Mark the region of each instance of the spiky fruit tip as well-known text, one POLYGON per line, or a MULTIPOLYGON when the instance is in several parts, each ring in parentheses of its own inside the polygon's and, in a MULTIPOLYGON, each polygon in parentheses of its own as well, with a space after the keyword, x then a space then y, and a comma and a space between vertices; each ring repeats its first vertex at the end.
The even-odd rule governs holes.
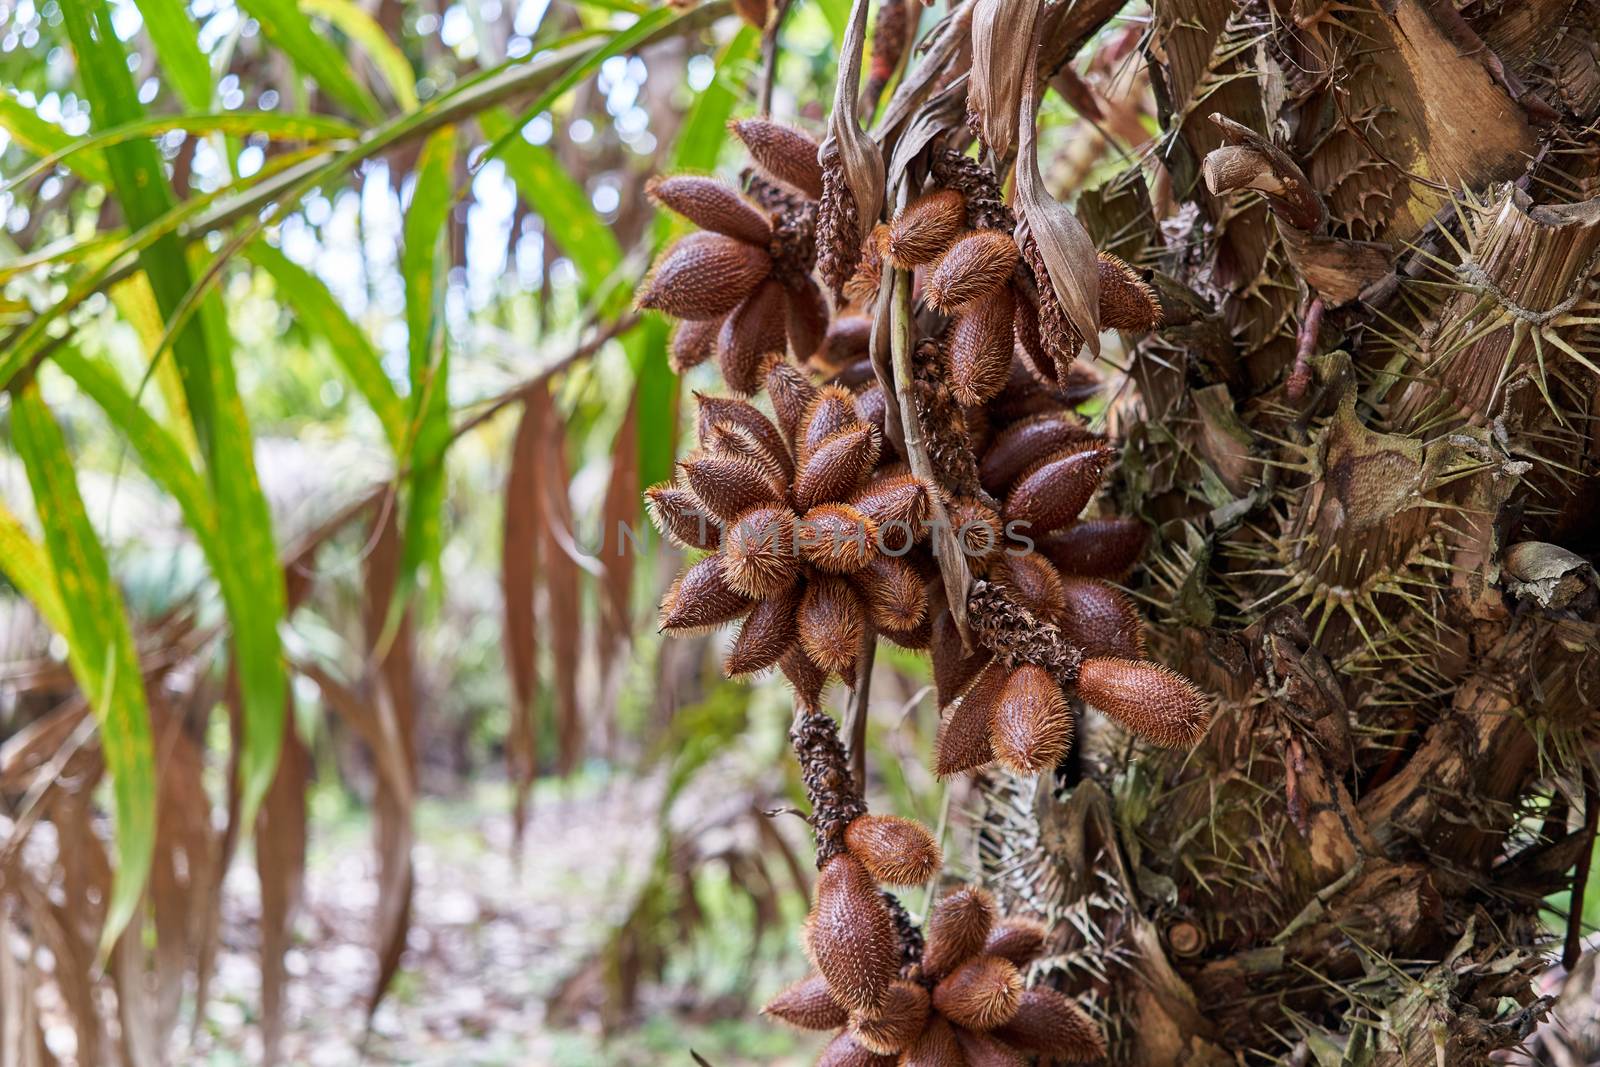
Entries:
POLYGON ((898 886, 913 886, 922 884, 937 873, 942 864, 942 853, 930 832, 918 822, 897 816, 863 815, 852 821, 845 831, 846 846, 879 881, 898 886))

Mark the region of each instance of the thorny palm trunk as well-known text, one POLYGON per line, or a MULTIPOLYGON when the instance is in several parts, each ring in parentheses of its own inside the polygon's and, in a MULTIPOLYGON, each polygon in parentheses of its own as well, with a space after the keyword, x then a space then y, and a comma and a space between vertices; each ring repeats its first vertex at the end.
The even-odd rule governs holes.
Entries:
POLYGON ((1113 491, 1122 514, 1141 514, 1161 534, 1132 582, 1151 606, 1153 651, 1221 697, 1214 729, 1195 753, 1110 751, 1091 720, 1078 760, 1041 780, 987 778, 983 861, 996 889, 1056 921, 1058 981, 1102 1010, 1116 1063, 1475 1064, 1530 1037, 1544 1011, 1530 982, 1563 947, 1541 940, 1539 903, 1586 865, 1594 830, 1600 625, 1591 559, 1600 546, 1596 373, 1600 352, 1600 5, 1584 0, 1513 3, 1156 0, 1146 54, 1163 114, 1162 180, 1149 191, 1138 170, 1079 201, 1096 244, 1155 271, 1168 325, 1138 349, 1111 418, 1128 443, 1113 491))

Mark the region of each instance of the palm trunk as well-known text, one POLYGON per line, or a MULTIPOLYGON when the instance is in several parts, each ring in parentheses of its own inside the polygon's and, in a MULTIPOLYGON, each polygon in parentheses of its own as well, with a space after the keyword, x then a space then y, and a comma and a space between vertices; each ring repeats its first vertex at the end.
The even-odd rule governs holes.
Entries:
POLYGON ((1523 5, 1412 0, 1389 4, 1156 0, 1146 52, 1163 115, 1162 180, 1148 191, 1137 168, 1080 203, 1095 243, 1153 270, 1168 325, 1138 349, 1110 416, 1128 442, 1114 491, 1120 513, 1141 515, 1160 533, 1132 583, 1150 606, 1153 653, 1221 696, 1215 726, 1195 753, 1130 752, 1094 714, 1083 713, 1081 756, 1050 779, 987 778, 982 860, 1011 907, 1054 919, 1056 981, 1100 1008, 1119 1064, 1477 1064, 1529 1037, 1547 1007, 1531 982, 1563 948, 1545 936, 1540 903, 1588 865, 1594 834, 1600 617, 1592 560, 1599 546, 1600 364, 1600 3, 1539 0, 1523 5))

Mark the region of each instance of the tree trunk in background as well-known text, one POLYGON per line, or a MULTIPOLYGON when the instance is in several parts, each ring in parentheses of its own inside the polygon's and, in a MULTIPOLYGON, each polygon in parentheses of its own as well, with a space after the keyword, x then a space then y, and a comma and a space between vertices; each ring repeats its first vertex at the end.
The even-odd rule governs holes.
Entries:
POLYGON ((1113 492, 1121 514, 1141 514, 1158 534, 1131 584, 1150 606, 1153 652, 1220 697, 1214 729, 1193 754, 1134 749, 1087 711, 1078 761, 1039 781, 987 778, 981 859, 1006 904, 1055 921, 1055 980, 1100 1008, 1119 1064, 1476 1065, 1530 1037, 1546 1007, 1531 982, 1563 949, 1542 934, 1540 903, 1588 863, 1599 794, 1591 768, 1600 749, 1600 618, 1592 560, 1600 544, 1600 392, 1594 367, 1600 357, 1600 3, 1556 0, 1510 3, 1157 0, 1146 52, 1163 116, 1162 179, 1148 190, 1137 168, 1079 202, 1096 244, 1154 271, 1168 326, 1137 349, 1110 418, 1128 444, 1113 492))

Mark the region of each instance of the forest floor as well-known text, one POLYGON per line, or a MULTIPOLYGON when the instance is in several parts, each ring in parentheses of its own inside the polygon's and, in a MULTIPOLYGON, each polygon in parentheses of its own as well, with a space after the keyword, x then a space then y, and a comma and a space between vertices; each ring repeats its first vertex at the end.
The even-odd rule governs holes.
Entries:
MULTIPOLYGON (((607 1038, 600 1031, 598 1004, 581 1002, 562 1029, 548 1025, 548 1001, 594 952, 629 909, 655 847, 655 808, 660 782, 619 777, 603 782, 581 779, 537 795, 527 829, 523 865, 513 863, 506 791, 488 786, 452 800, 425 800, 419 805, 413 923, 401 971, 376 1014, 363 1048, 368 993, 377 968, 370 930, 379 886, 366 817, 328 796, 313 805, 312 846, 304 902, 291 952, 284 1062, 319 1067, 372 1064, 578 1067, 692 1062, 691 1047, 714 1066, 809 1064, 817 1042, 758 1017, 755 1006, 803 964, 782 959, 762 975, 747 1006, 735 990, 717 992, 701 967, 679 988, 646 988, 635 1024, 607 1038)), ((256 877, 252 862, 237 862, 228 878, 217 968, 205 1026, 190 1061, 223 1067, 260 1061, 256 877)))

